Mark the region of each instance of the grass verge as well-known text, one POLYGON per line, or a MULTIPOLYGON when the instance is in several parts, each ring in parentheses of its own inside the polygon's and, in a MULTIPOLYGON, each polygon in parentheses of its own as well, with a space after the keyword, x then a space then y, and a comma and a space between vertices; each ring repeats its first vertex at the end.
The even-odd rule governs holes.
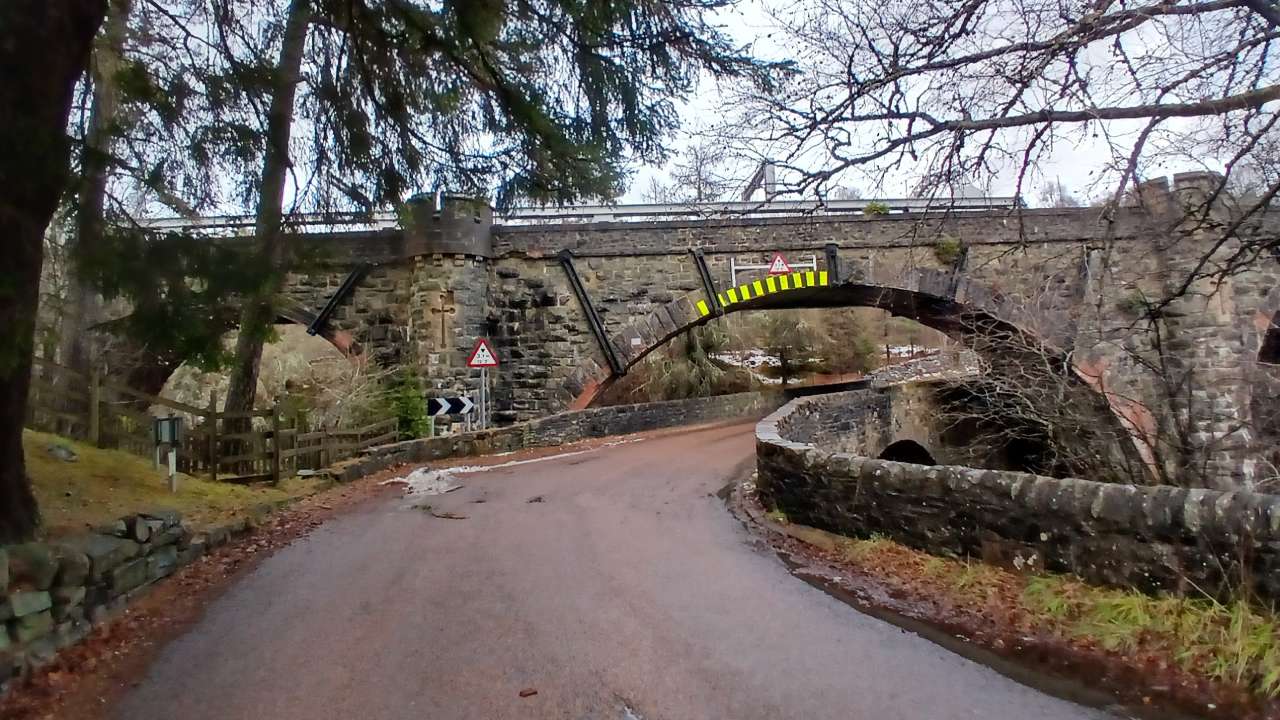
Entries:
POLYGON ((920 592, 957 609, 986 616, 1027 635, 1046 633, 1077 646, 1096 647, 1156 670, 1166 668, 1179 670, 1201 679, 1234 687, 1264 702, 1280 697, 1280 616, 1275 609, 1241 599, 1226 603, 1205 597, 1150 596, 1136 591, 1102 588, 1068 575, 1025 575, 973 560, 933 556, 879 536, 857 540, 793 525, 785 532, 886 583, 920 592))
POLYGON ((164 508, 176 509, 197 528, 229 521, 249 507, 259 503, 279 501, 309 495, 325 486, 328 482, 320 478, 295 478, 284 481, 278 486, 241 486, 180 475, 177 494, 168 492, 167 475, 147 460, 126 452, 100 449, 53 435, 27 430, 23 437, 27 468, 42 515, 42 532, 49 537, 82 531, 132 513, 164 508), (75 462, 62 461, 50 454, 49 447, 54 444, 67 445, 79 456, 75 462))

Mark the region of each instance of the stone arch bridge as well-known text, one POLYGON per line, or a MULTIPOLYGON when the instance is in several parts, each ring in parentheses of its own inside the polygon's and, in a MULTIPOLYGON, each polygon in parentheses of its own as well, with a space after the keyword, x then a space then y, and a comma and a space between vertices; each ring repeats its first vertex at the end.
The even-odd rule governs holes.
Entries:
POLYGON ((1105 216, 1100 208, 1021 210, 1005 207, 931 209, 875 215, 829 213, 651 221, 494 223, 491 209, 482 204, 448 197, 440 208, 418 204, 411 227, 307 234, 303 239, 321 264, 288 278, 284 319, 307 324, 347 354, 414 365, 432 390, 465 393, 479 378, 464 362, 477 337, 491 337, 501 357, 492 395, 495 420, 507 424, 587 405, 603 388, 656 347, 689 328, 739 310, 871 305, 962 337, 975 318, 1023 332, 1054 352, 1069 354, 1078 373, 1107 394, 1118 414, 1139 433, 1165 408, 1191 420, 1192 432, 1224 484, 1248 483, 1257 476, 1258 408, 1275 399, 1280 376, 1264 351, 1275 339, 1280 265, 1269 259, 1220 282, 1204 280, 1165 309, 1157 338, 1138 319, 1141 298, 1161 297, 1217 239, 1210 229, 1187 228, 1181 202, 1203 185, 1203 176, 1187 175, 1144 185, 1140 202, 1105 216), (1159 384, 1133 357, 1158 343, 1163 356, 1194 382, 1173 399, 1153 389, 1159 384), (817 269, 788 276, 743 275, 731 285, 730 262, 766 262, 776 251, 793 260, 813 255, 817 269))

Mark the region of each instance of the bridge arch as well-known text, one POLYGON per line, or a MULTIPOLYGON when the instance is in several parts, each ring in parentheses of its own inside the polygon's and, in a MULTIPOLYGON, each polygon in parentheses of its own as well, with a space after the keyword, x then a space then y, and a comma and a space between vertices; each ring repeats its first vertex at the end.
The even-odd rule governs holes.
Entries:
MULTIPOLYGON (((875 307, 913 320, 961 340, 979 327, 1025 335, 1051 351, 1064 353, 1070 345, 1072 329, 1063 323, 1053 323, 1053 335, 1035 332, 1034 309, 1020 298, 1011 298, 963 274, 926 268, 917 268, 904 271, 899 279, 889 282, 876 282, 856 277, 836 283, 826 271, 813 271, 760 279, 718 291, 714 305, 703 291, 692 291, 632 320, 610 337, 610 343, 624 367, 629 368, 679 334, 728 313, 754 310, 849 307, 875 307)), ((565 382, 560 394, 567 399, 570 410, 585 408, 617 378, 607 365, 592 358, 581 363, 565 382)))
POLYGON ((922 445, 914 440, 908 439, 901 439, 890 444, 878 455, 877 459, 931 466, 937 464, 932 454, 922 445))
MULTIPOLYGON (((122 377, 128 387, 150 395, 159 395, 172 376, 182 364, 182 358, 158 353, 145 348, 139 348, 128 342, 117 341, 107 360, 112 374, 117 377, 122 377)), ((362 357, 365 351, 351 333, 334 327, 332 323, 323 323, 315 335, 327 341, 340 353, 353 361, 362 357)), ((295 324, 309 328, 317 317, 315 312, 298 302, 284 300, 277 309, 276 324, 295 324)), ((230 331, 239 326, 235 320, 228 318, 225 330, 230 331)))

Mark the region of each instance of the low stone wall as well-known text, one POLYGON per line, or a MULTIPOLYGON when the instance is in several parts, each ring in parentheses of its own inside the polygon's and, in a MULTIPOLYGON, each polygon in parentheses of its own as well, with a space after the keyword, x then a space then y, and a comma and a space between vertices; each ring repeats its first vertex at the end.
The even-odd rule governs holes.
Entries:
POLYGON ((412 440, 371 449, 362 457, 339 464, 333 470, 335 477, 344 482, 399 464, 513 451, 527 448, 553 446, 589 438, 626 434, 668 427, 726 420, 759 418, 782 405, 786 398, 782 393, 765 391, 661 402, 603 407, 560 413, 536 420, 500 428, 426 439, 412 440))
POLYGON ((202 556, 205 552, 256 526, 277 505, 263 504, 250 509, 247 515, 233 522, 195 533, 174 510, 128 516, 88 533, 60 539, 0 547, 0 621, 4 626, 0 636, 0 696, 10 679, 50 662, 59 650, 83 639, 94 625, 108 619, 151 584, 202 556))
POLYGON ((940 382, 918 382, 885 387, 867 388, 808 397, 806 402, 796 403, 787 418, 788 438, 817 446, 829 451, 848 453, 859 456, 876 457, 897 440, 912 440, 928 450, 939 463, 956 461, 963 455, 948 444, 938 420, 939 411, 937 398, 940 382))
POLYGON ((822 435, 813 433, 815 413, 827 406, 822 397, 797 399, 757 424, 758 487, 763 503, 783 510, 793 521, 860 538, 876 533, 933 553, 974 556, 1015 567, 1074 573, 1093 583, 1155 591, 1183 591, 1194 588, 1221 595, 1244 584, 1264 598, 1280 601, 1280 496, 1171 487, 1130 486, 952 466, 926 466, 878 460, 820 446, 822 435))

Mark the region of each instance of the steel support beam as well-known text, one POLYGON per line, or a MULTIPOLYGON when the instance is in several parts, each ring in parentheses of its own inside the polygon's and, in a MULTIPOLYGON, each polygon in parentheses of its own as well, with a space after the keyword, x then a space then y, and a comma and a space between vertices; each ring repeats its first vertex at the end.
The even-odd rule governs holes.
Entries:
POLYGON ((838 245, 834 243, 827 243, 824 248, 827 270, 829 274, 830 282, 833 285, 839 284, 841 280, 838 252, 838 245))
POLYGON ((614 375, 621 376, 626 375, 626 367, 620 359, 616 350, 609 341, 602 321, 584 286, 573 262, 573 256, 570 250, 566 249, 559 252, 557 256, 565 272, 570 285, 578 299, 589 324, 591 330, 614 375))
POLYGON ((362 263, 348 274, 338 289, 328 300, 324 306, 307 328, 308 335, 317 335, 325 326, 329 318, 339 305, 352 291, 372 266, 370 263, 362 263))
POLYGON ((716 288, 702 249, 690 249, 690 253, 693 259, 703 286, 704 293, 712 316, 720 316, 724 314, 723 308, 719 302, 716 288))

